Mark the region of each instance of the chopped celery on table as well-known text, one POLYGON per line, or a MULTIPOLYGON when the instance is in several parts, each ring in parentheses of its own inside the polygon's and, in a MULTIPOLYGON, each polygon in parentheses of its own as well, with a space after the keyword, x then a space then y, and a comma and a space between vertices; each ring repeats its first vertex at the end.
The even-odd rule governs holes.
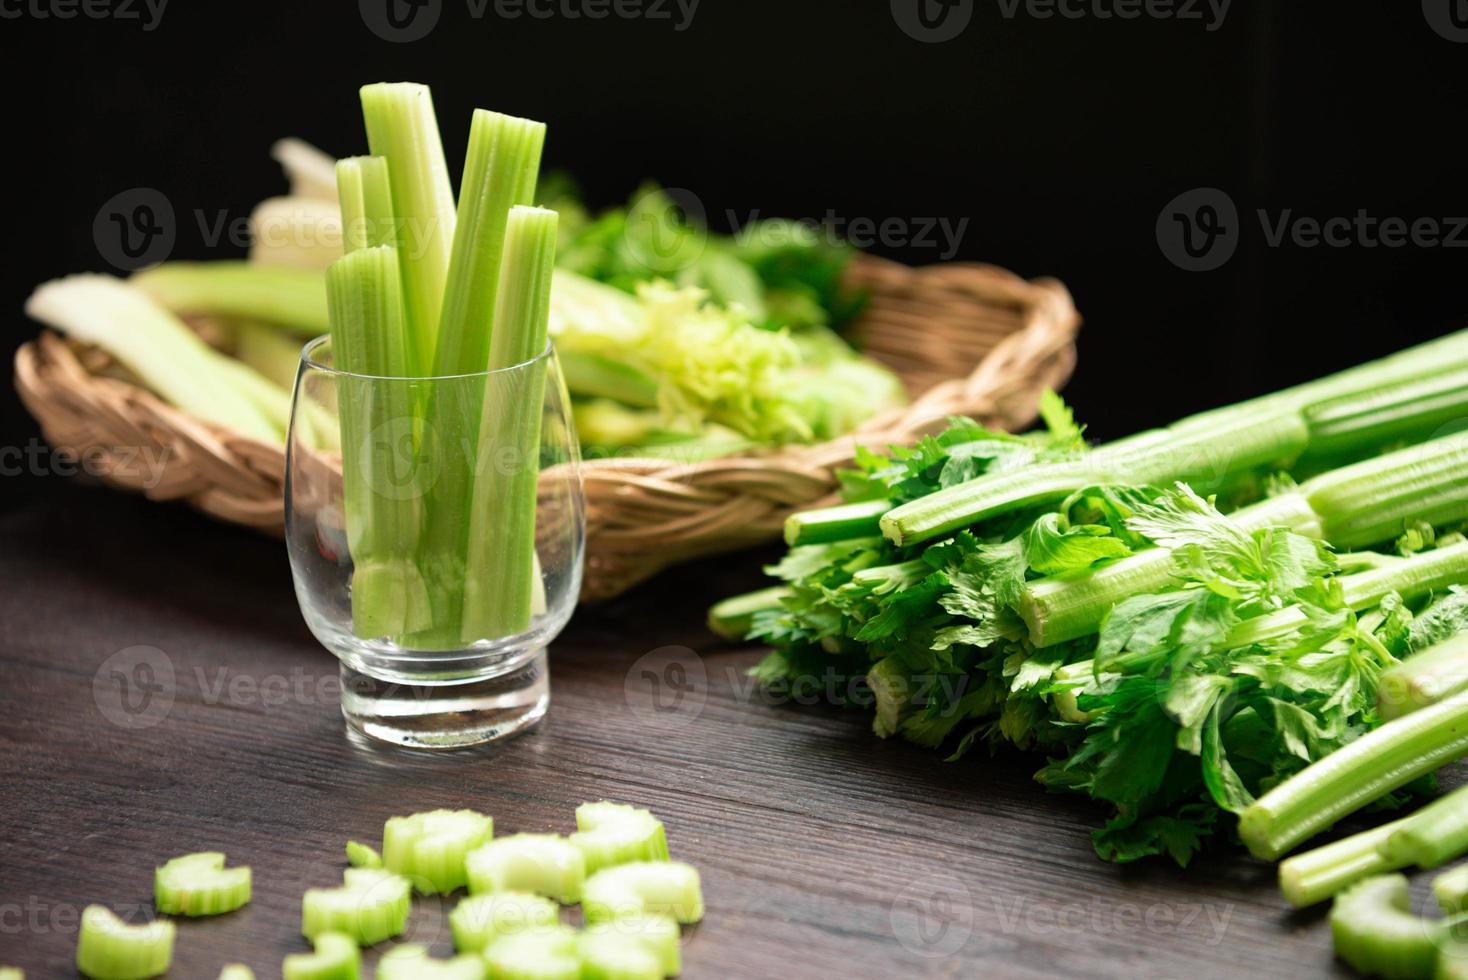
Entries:
POLYGON ((343 886, 331 889, 308 889, 302 898, 302 933, 309 939, 326 932, 343 933, 361 946, 368 946, 402 933, 407 923, 411 908, 411 885, 407 879, 382 869, 348 868, 343 875, 343 886))
POLYGON ((657 957, 661 965, 662 975, 675 976, 681 973, 681 931, 676 920, 666 915, 633 913, 590 924, 586 931, 590 935, 612 934, 636 940, 657 957))
POLYGON ((1435 877, 1432 884, 1434 897, 1443 911, 1451 915, 1468 911, 1468 863, 1456 867, 1435 877))
POLYGON ((485 949, 501 936, 545 929, 559 922, 559 906, 550 899, 527 892, 496 891, 489 893, 472 895, 458 902, 449 917, 455 948, 463 952, 475 952, 485 949))
POLYGON ((481 953, 494 980, 582 980, 582 962, 579 951, 579 937, 576 931, 566 926, 556 925, 539 930, 519 932, 499 937, 481 953))
POLYGON ((609 931, 585 932, 579 937, 578 954, 582 960, 582 980, 662 980, 665 974, 660 957, 638 938, 609 931))
POLYGON ((469 853, 493 837, 493 818, 471 810, 455 810, 439 810, 391 818, 384 824, 382 862, 385 868, 410 880, 418 892, 425 894, 448 893, 467 884, 465 861, 469 853))
POLYGON ((93 980, 145 980, 165 973, 171 964, 175 935, 175 926, 173 922, 161 920, 135 925, 126 924, 107 908, 99 905, 90 905, 84 909, 81 917, 75 963, 79 971, 93 980))
MULTIPOLYGON (((256 980, 254 973, 248 966, 241 964, 227 964, 222 968, 217 980, 256 980)), ((1 972, 0 980, 6 980, 1 972)))
POLYGON ((345 846, 345 850, 348 862, 351 867, 366 868, 382 868, 382 857, 375 849, 368 845, 352 840, 348 840, 345 846))
POLYGON ((583 853, 586 874, 591 875, 605 867, 636 861, 667 861, 669 854, 663 823, 645 809, 605 801, 582 804, 576 811, 578 830, 567 839, 583 853))
POLYGON ((426 946, 411 943, 398 946, 385 953, 379 960, 375 976, 379 980, 486 980, 486 965, 480 957, 472 954, 463 954, 447 959, 438 959, 431 957, 426 946))
POLYGON ((573 904, 581 900, 583 882, 585 878, 585 863, 581 850, 565 838, 552 834, 523 833, 495 839, 471 852, 467 859, 468 888, 471 894, 515 891, 547 896, 563 904, 573 904))
POLYGON ((603 869, 587 879, 582 896, 583 911, 588 922, 605 922, 625 915, 652 914, 667 915, 684 924, 698 922, 703 916, 704 906, 699 874, 690 864, 673 861, 627 863, 603 869))
POLYGON ((312 937, 314 952, 287 955, 282 962, 283 980, 358 980, 361 968, 361 955, 358 943, 352 936, 337 931, 325 931, 312 937))
POLYGON ((1386 874, 1361 880, 1336 896, 1330 915, 1330 924, 1336 956, 1364 974, 1405 978, 1426 978, 1432 976, 1440 945, 1447 931, 1446 923, 1417 916, 1410 912, 1407 879, 1399 874, 1386 874))
POLYGON ((171 859, 155 871, 155 902, 159 911, 167 914, 191 916, 209 916, 234 911, 250 901, 252 888, 251 869, 244 866, 224 868, 226 856, 219 852, 201 852, 171 859))
POLYGON ((1403 868, 1411 861, 1390 859, 1382 853, 1381 846, 1391 834, 1408 822, 1405 818, 1289 858, 1279 864, 1278 874, 1281 891, 1288 902, 1295 907, 1305 907, 1329 898, 1357 880, 1403 868))

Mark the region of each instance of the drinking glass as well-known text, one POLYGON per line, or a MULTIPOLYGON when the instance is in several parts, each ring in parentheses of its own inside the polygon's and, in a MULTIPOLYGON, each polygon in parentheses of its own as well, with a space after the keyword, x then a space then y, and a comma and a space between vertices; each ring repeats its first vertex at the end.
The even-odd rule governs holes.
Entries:
POLYGON ((559 364, 551 347, 533 360, 501 370, 449 377, 395 378, 353 374, 334 369, 329 336, 305 345, 295 384, 285 486, 286 537, 297 598, 311 633, 340 661, 343 715, 351 732, 408 747, 451 748, 482 743, 521 731, 542 718, 548 706, 547 646, 571 618, 581 583, 585 527, 578 444, 559 364))

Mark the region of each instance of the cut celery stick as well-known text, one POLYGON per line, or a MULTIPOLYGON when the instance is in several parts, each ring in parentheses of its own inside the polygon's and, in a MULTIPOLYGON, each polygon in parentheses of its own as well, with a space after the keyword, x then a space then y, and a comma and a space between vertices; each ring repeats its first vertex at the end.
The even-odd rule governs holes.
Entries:
POLYGON ((171 859, 155 871, 155 902, 159 911, 167 914, 191 916, 216 915, 236 910, 250 901, 252 884, 251 869, 244 866, 224 868, 226 856, 220 852, 200 852, 171 859))
POLYGON ((1462 864, 1435 877, 1432 886, 1434 897, 1445 914, 1457 914, 1468 910, 1468 864, 1462 864))
POLYGON ((1361 973, 1391 977, 1430 977, 1432 973, 1439 943, 1444 933, 1444 923, 1419 917, 1410 912, 1407 878, 1399 874, 1387 874, 1361 880, 1337 896, 1330 914, 1330 921, 1335 953, 1341 959, 1361 973))
POLYGON ((266 321, 312 336, 325 332, 329 325, 325 290, 320 272, 314 269, 262 265, 233 260, 208 262, 170 262, 135 273, 127 282, 148 294, 164 307, 176 313, 205 314, 241 319, 266 321))
POLYGON ((582 851, 587 876, 605 867, 637 861, 667 861, 669 856, 664 827, 648 810, 604 801, 597 803, 585 803, 578 807, 576 813, 578 832, 570 835, 569 840, 582 851))
POLYGON ((523 833, 493 840, 470 853, 466 861, 470 894, 511 891, 521 891, 550 897, 563 904, 573 904, 580 900, 585 873, 584 859, 580 850, 565 838, 551 834, 529 834, 523 833))
POLYGON ((397 443, 413 431, 416 412, 409 382, 380 380, 405 377, 407 353, 396 249, 385 246, 355 250, 332 265, 327 274, 332 315, 332 348, 335 366, 340 370, 373 377, 338 377, 337 387, 343 460, 343 488, 349 548, 354 564, 351 594, 354 632, 362 638, 387 637, 401 639, 428 626, 432 615, 427 587, 413 559, 421 531, 421 492, 401 480, 397 443))
POLYGON ((437 959, 430 957, 426 947, 418 944, 404 944, 389 951, 380 958, 375 976, 379 980, 483 980, 486 976, 486 965, 480 957, 466 954, 447 959, 437 959))
POLYGON ((462 952, 477 952, 486 948, 501 936, 547 928, 559 922, 559 910, 557 904, 549 899, 526 892, 496 892, 471 896, 459 902, 449 916, 455 947, 462 952))
POLYGON ((419 892, 425 894, 446 893, 466 885, 465 859, 469 852, 488 842, 493 835, 493 820, 488 816, 467 809, 458 811, 439 810, 386 820, 383 838, 383 865, 389 870, 409 878, 419 892))
MULTIPOLYGON (((227 964, 222 969, 217 980, 256 980, 254 973, 248 966, 241 964, 227 964)), ((0 972, 0 980, 6 980, 1 970, 0 972)))
POLYGON ((481 953, 494 980, 581 980, 581 963, 578 934, 573 930, 561 924, 544 929, 510 934, 497 939, 481 953))
POLYGON ((381 868, 383 864, 381 856, 375 849, 368 845, 349 839, 345 846, 346 855, 349 865, 356 868, 381 868))
POLYGON ((662 980, 664 973, 660 958, 637 938, 606 931, 584 933, 580 938, 578 949, 582 962, 582 980, 662 980))
POLYGON ((461 640, 465 642, 514 636, 530 626, 535 594, 535 531, 542 417, 548 358, 542 357, 547 347, 547 323, 557 232, 557 214, 551 210, 516 206, 509 214, 489 365, 500 374, 492 375, 477 436, 477 470, 468 503, 468 544, 465 562, 461 640))
POLYGON ((295 138, 282 138, 272 145, 271 155, 282 167, 291 186, 291 194, 334 202, 337 196, 334 180, 333 159, 327 154, 305 141, 295 138))
POLYGON ((283 980, 358 980, 360 973, 361 955, 357 943, 351 936, 338 932, 322 932, 313 938, 314 952, 292 954, 285 957, 282 966, 283 980))
POLYGON ((157 921, 135 926, 125 924, 107 908, 96 904, 85 908, 81 916, 76 959, 78 971, 95 980, 143 980, 163 974, 170 966, 176 929, 172 922, 157 921))
POLYGON ((610 934, 635 939, 658 958, 663 976, 677 976, 681 971, 681 933, 678 923, 666 915, 634 914, 591 924, 586 931, 591 935, 610 934))
POLYGON ((273 443, 282 442, 282 432, 231 380, 234 376, 220 366, 229 360, 211 349, 188 327, 148 297, 117 278, 84 273, 49 282, 37 288, 26 303, 26 314, 79 340, 99 346, 129 369, 145 386, 185 412, 245 436, 273 443))
POLYGON ((362 87, 360 94, 371 155, 386 158, 390 177, 397 246, 402 258, 403 293, 408 325, 411 374, 419 378, 430 374, 456 222, 453 193, 428 86, 410 83, 378 83, 362 87))
POLYGON ((349 868, 343 874, 343 886, 333 889, 310 889, 304 894, 302 904, 302 933, 309 939, 326 932, 339 932, 350 937, 360 945, 367 946, 401 933, 405 927, 410 912, 412 888, 408 880, 386 870, 349 868))
POLYGON ((387 159, 375 156, 349 158, 338 161, 336 168, 336 179, 339 195, 342 230, 342 253, 362 248, 397 244, 391 187, 387 159))
POLYGON ((1278 866, 1278 876, 1281 892, 1289 903, 1297 908, 1314 904, 1332 896, 1354 882, 1369 876, 1395 870, 1411 862, 1404 860, 1391 861, 1382 853, 1381 846, 1393 833, 1408 822, 1409 818, 1384 825, 1288 858, 1278 866))
POLYGON ((783 599, 791 595, 793 591, 787 586, 774 586, 722 600, 710 608, 707 615, 707 624, 711 632, 727 640, 740 640, 746 637, 753 625, 753 620, 756 613, 781 609, 783 599))
POLYGON ((1468 688, 1468 633, 1463 633, 1414 653, 1381 673, 1378 681, 1377 698, 1378 713, 1385 720, 1390 720, 1435 703, 1468 688))
POLYGON ((606 921, 625 915, 653 913, 671 916, 681 923, 695 923, 703 917, 704 909, 700 880, 697 870, 688 864, 672 861, 629 863, 598 871, 586 881, 582 897, 583 910, 589 923, 606 921))
POLYGON ((1424 869, 1435 868, 1468 852, 1468 787, 1462 787, 1418 809, 1380 844, 1380 853, 1386 859, 1400 866, 1410 863, 1424 869))
POLYGON ((342 254, 342 235, 341 216, 334 197, 324 200, 293 195, 267 199, 255 207, 249 218, 250 238, 249 260, 252 264, 266 266, 285 266, 317 270, 322 270, 342 254))
POLYGON ((840 505, 793 514, 787 518, 784 527, 785 542, 791 547, 809 544, 833 542, 877 534, 880 528, 880 520, 894 505, 890 500, 879 499, 840 505))

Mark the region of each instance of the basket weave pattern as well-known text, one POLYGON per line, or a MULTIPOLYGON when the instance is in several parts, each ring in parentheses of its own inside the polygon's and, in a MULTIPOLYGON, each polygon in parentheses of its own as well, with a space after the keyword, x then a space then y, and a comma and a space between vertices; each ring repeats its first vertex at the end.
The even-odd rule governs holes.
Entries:
MULTIPOLYGON (((914 400, 909 405, 870 420, 855 433, 827 443, 686 463, 641 458, 589 460, 582 467, 587 499, 588 551, 584 596, 610 597, 680 560, 751 546, 778 536, 783 520, 793 510, 835 501, 836 470, 850 463, 857 444, 877 448, 909 441, 940 428, 949 415, 966 415, 995 427, 1015 429, 1031 423, 1040 391, 1063 384, 1074 366, 1074 337, 1080 321, 1065 287, 1053 280, 1027 281, 993 266, 955 263, 918 268, 864 256, 852 266, 847 279, 870 296, 855 330, 865 350, 898 371, 914 400)), ((91 470, 116 485, 162 500, 182 499, 220 519, 279 534, 283 525, 284 452, 281 448, 241 437, 184 414, 114 373, 106 357, 46 333, 19 349, 15 362, 16 389, 53 446, 85 457, 91 470)))

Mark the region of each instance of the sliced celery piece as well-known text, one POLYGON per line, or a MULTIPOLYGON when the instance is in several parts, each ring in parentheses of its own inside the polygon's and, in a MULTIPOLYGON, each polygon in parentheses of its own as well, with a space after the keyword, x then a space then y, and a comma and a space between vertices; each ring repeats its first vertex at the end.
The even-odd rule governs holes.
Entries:
POLYGON ((389 951, 380 958, 375 975, 378 980, 486 980, 486 965, 480 957, 468 954, 459 955, 450 959, 437 959, 430 957, 426 947, 418 944, 404 944, 389 951))
POLYGON ((1314 904, 1332 896, 1357 880, 1403 867, 1409 862, 1404 860, 1393 862, 1381 853, 1381 845, 1396 831, 1409 821, 1404 819, 1355 835, 1289 858, 1279 864, 1278 875, 1281 891, 1288 902, 1297 908, 1314 904))
POLYGON ((1435 868, 1468 852, 1468 787, 1463 787, 1428 804, 1416 812, 1380 844, 1380 852, 1384 858, 1400 866, 1410 863, 1424 869, 1435 868))
POLYGON ((108 909, 98 904, 85 907, 81 917, 76 958, 76 965, 79 971, 94 980, 143 980, 163 974, 170 967, 175 936, 175 925, 168 921, 156 921, 134 926, 124 923, 108 909))
POLYGON ((362 248, 397 244, 391 187, 387 160, 382 157, 356 157, 340 160, 336 165, 336 181, 339 195, 343 237, 342 250, 347 253, 362 248))
POLYGON ((682 923, 698 922, 703 916, 704 908, 700 880, 697 870, 685 862, 631 862, 605 869, 587 879, 582 896, 583 909, 588 922, 607 921, 625 915, 650 913, 668 915, 682 923))
POLYGON ((362 87, 360 95, 371 155, 387 159, 396 229, 396 245, 402 257, 403 294, 408 327, 411 376, 427 376, 433 363, 441 307, 455 231, 454 199, 429 87, 412 83, 378 83, 362 87))
POLYGON ((1435 877, 1432 884, 1433 894, 1441 909, 1447 914, 1456 914, 1468 911, 1468 863, 1456 867, 1435 877))
POLYGON ((205 314, 239 319, 267 321, 313 337, 326 331, 329 324, 325 291, 320 273, 317 269, 262 265, 233 260, 205 262, 170 262, 135 273, 128 282, 153 297, 159 304, 176 313, 205 314))
POLYGON ((493 840, 470 853, 467 860, 468 883, 471 894, 510 891, 521 891, 551 897, 563 904, 572 904, 580 900, 585 873, 584 859, 579 848, 566 839, 557 835, 521 833, 493 840))
POLYGON ((21 969, 10 967, 0 967, 0 980, 25 980, 24 973, 21 969))
MULTIPOLYGON (((256 980, 254 973, 248 966, 241 964, 226 964, 221 971, 218 980, 256 980)), ((1 970, 0 972, 0 980, 6 980, 1 970)))
POLYGON ((285 957, 282 966, 283 980, 358 980, 360 975, 361 955, 357 942, 350 936, 340 932, 329 931, 317 934, 313 939, 314 952, 291 954, 285 957))
POLYGON ((677 922, 669 916, 652 914, 632 914, 605 921, 593 923, 587 928, 587 933, 592 935, 611 934, 636 940, 658 958, 663 976, 677 976, 681 971, 681 931, 677 922))
POLYGON ((304 894, 302 904, 302 934, 311 939, 325 932, 338 932, 351 937, 358 945, 367 946, 401 933, 406 925, 411 905, 411 886, 407 879, 385 870, 348 868, 344 873, 342 887, 332 889, 310 889, 304 894))
MULTIPOLYGON (((461 640, 466 643, 515 635, 530 626, 537 582, 535 536, 542 417, 547 367, 547 324, 557 233, 557 214, 552 210, 515 206, 508 219, 489 366, 500 374, 492 375, 477 432, 477 468, 468 502, 468 544, 464 568, 461 640)), ((451 511, 446 500, 437 515, 464 520, 463 502, 451 511)))
POLYGON ((148 297, 117 278, 84 273, 49 282, 37 288, 25 304, 29 316, 72 337, 100 347, 128 368, 145 386, 185 412, 242 435, 277 444, 283 443, 283 432, 238 385, 229 359, 209 348, 191 329, 148 297))
POLYGON ((332 352, 337 369, 371 377, 338 376, 337 386, 343 459, 343 489, 349 547, 354 565, 351 594, 354 632, 362 638, 386 637, 400 639, 428 626, 432 616, 427 587, 414 559, 422 525, 420 493, 399 478, 396 442, 411 434, 416 413, 409 382, 380 380, 404 377, 408 369, 405 332, 396 249, 384 246, 355 250, 333 264, 327 273, 332 319, 332 352))
POLYGON ((200 852, 171 859, 155 871, 155 902, 159 911, 167 914, 191 916, 208 916, 234 911, 250 901, 252 887, 251 868, 244 866, 224 868, 226 857, 222 852, 200 852))
POLYGON ((1361 880, 1338 895, 1330 913, 1330 922, 1335 952, 1340 959, 1362 973, 1390 977, 1430 977, 1445 928, 1444 923, 1413 915, 1410 911, 1407 879, 1401 874, 1387 874, 1361 880))
POLYGON ((384 826, 382 861, 386 868, 410 879, 418 891, 424 894, 448 893, 467 884, 465 861, 467 854, 490 840, 493 835, 493 820, 488 816, 466 809, 456 811, 440 810, 390 818, 384 826))
POLYGON ((582 980, 578 933, 568 927, 557 925, 541 930, 515 933, 499 937, 481 953, 493 980, 582 980))
POLYGON ((373 847, 350 839, 345 846, 346 856, 350 866, 356 868, 380 868, 384 865, 381 856, 373 847))
POLYGON ((524 892, 495 892, 470 896, 459 902, 449 916, 455 947, 462 952, 475 952, 485 949, 501 936, 547 928, 559 922, 559 909, 556 903, 544 897, 524 892))
POLYGON ((582 980, 661 980, 665 975, 660 958, 636 937, 626 936, 613 932, 602 931, 583 934, 579 942, 579 952, 582 962, 582 980))
POLYGON ((570 842, 579 848, 584 858, 586 875, 591 875, 605 867, 637 861, 667 861, 669 856, 664 825, 647 810, 622 804, 604 802, 582 804, 576 811, 578 832, 569 836, 570 842))

